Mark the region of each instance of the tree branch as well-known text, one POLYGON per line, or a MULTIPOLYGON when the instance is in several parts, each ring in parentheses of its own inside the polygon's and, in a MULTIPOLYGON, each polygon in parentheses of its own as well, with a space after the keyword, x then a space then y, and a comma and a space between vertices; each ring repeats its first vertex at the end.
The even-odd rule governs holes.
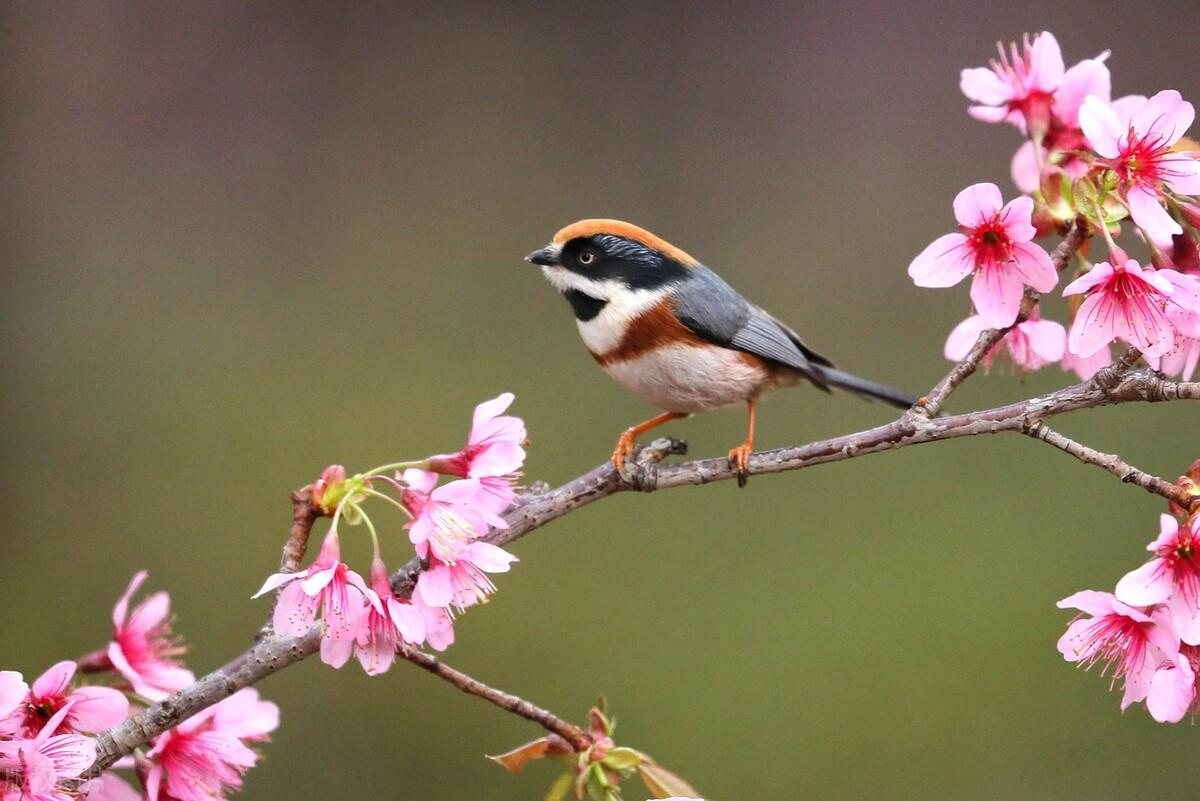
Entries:
POLYGON ((1098 466, 1118 477, 1122 482, 1134 485, 1173 501, 1186 510, 1194 506, 1200 507, 1200 496, 1191 495, 1183 488, 1139 469, 1122 460, 1118 455, 1102 452, 1073 440, 1053 430, 1041 420, 1034 420, 1022 428, 1022 432, 1035 439, 1043 441, 1073 456, 1082 462, 1098 466))
POLYGON ((592 740, 583 729, 558 717, 549 711, 541 708, 517 696, 491 687, 445 664, 437 657, 402 643, 397 652, 399 656, 451 684, 464 692, 484 699, 504 710, 536 723, 548 731, 563 738, 578 752, 583 751, 592 745, 592 740))
MULTIPOLYGON (((749 463, 749 474, 780 473, 922 443, 1007 431, 1027 433, 1045 418, 1076 410, 1130 402, 1151 402, 1200 399, 1200 383, 1172 382, 1147 369, 1125 373, 1111 369, 1088 381, 1028 400, 974 412, 929 419, 906 414, 892 423, 857 433, 802 445, 752 454, 749 463)), ((319 650, 320 630, 316 627, 300 639, 268 633, 239 657, 97 737, 97 758, 80 780, 93 778, 120 758, 208 706, 319 650)), ((621 491, 651 491, 731 479, 738 475, 724 457, 662 465, 657 462, 667 455, 682 452, 685 446, 676 440, 660 439, 642 450, 622 478, 608 462, 557 488, 524 494, 504 516, 509 528, 491 531, 486 540, 497 545, 507 544, 578 508, 621 491)), ((294 525, 283 555, 285 563, 298 565, 314 519, 297 512, 294 499, 294 525)), ((414 559, 392 576, 393 586, 399 597, 410 597, 421 566, 414 559)), ((1163 488, 1153 482, 1136 483, 1156 492, 1163 488)), ((1187 497, 1186 507, 1200 506, 1200 499, 1187 497)), ((1178 502, 1175 492, 1158 492, 1178 502)), ((523 715, 544 725, 541 718, 523 715)))

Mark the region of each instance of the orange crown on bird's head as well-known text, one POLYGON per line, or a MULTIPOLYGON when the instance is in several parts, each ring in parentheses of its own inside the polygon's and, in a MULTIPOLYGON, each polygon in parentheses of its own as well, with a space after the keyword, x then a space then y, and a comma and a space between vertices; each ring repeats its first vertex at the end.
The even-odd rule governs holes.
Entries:
POLYGON ((598 218, 581 220, 563 228, 554 235, 553 244, 561 246, 575 238, 584 238, 602 234, 614 235, 637 242, 661 253, 687 267, 695 267, 700 263, 689 254, 652 233, 638 226, 619 220, 598 218))

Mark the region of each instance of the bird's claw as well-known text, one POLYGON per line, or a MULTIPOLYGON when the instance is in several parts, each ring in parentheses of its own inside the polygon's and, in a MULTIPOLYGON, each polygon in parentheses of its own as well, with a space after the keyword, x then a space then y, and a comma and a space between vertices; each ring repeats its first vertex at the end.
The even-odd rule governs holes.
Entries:
POLYGON ((628 431, 621 434, 611 457, 611 462, 619 474, 623 474, 625 463, 628 458, 632 455, 635 447, 635 435, 628 431))
POLYGON ((737 481, 739 488, 747 486, 749 476, 748 461, 753 447, 751 443, 744 443, 728 451, 728 458, 730 466, 736 469, 737 473, 737 481))

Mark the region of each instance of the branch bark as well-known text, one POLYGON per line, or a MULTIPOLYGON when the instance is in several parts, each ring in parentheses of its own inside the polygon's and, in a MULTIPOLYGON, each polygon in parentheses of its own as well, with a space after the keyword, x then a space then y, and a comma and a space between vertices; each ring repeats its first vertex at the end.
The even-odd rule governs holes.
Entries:
MULTIPOLYGON (((929 442, 1008 431, 1024 433, 1047 430, 1037 426, 1046 418, 1077 410, 1130 402, 1153 402, 1200 399, 1200 383, 1169 382, 1151 370, 1127 372, 1103 371, 1093 379, 1041 396, 985 410, 929 419, 908 414, 886 425, 857 433, 797 446, 760 452, 750 456, 749 472, 755 475, 790 471, 929 442)), ((738 474, 723 457, 659 465, 665 455, 682 452, 684 445, 676 440, 660 439, 643 449, 623 477, 608 462, 557 488, 523 495, 504 516, 509 528, 494 531, 485 539, 497 545, 507 544, 579 508, 617 492, 634 491, 647 492, 732 479, 738 474)), ((92 779, 123 756, 202 709, 319 650, 320 632, 315 628, 303 637, 295 638, 269 633, 232 661, 98 737, 96 760, 80 780, 92 779)), ((298 565, 313 519, 300 515, 300 529, 294 526, 284 556, 285 563, 298 565)), ((400 597, 410 597, 421 566, 415 559, 393 575, 393 588, 400 597)), ((1200 508, 1200 497, 1180 498, 1164 488, 1166 482, 1156 479, 1132 482, 1192 508, 1200 508)), ((449 668, 420 665, 449 680, 449 668)), ((545 725, 535 712, 527 718, 545 725)))
POLYGON ((578 752, 583 751, 592 745, 592 740, 583 729, 520 697, 491 687, 447 665, 437 657, 402 643, 397 652, 399 656, 451 684, 464 692, 484 699, 504 710, 536 723, 548 731, 563 738, 578 752))

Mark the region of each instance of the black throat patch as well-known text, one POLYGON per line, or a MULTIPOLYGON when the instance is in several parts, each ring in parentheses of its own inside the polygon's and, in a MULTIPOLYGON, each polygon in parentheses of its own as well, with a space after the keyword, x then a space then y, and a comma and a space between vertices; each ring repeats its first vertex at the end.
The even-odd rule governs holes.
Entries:
POLYGON ((562 293, 571 306, 575 316, 579 321, 586 322, 596 318, 609 301, 596 298, 574 289, 568 289, 562 293))

